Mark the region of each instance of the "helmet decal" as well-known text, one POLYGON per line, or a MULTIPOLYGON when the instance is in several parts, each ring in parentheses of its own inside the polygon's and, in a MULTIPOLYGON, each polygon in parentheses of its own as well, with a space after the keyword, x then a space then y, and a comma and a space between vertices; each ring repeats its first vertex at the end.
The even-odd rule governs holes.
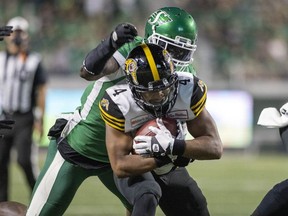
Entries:
POLYGON ((125 72, 126 70, 127 75, 131 75, 133 83, 136 85, 139 85, 139 81, 138 83, 136 72, 138 68, 137 66, 137 62, 134 59, 130 58, 131 59, 127 59, 125 63, 126 65, 125 72))
POLYGON ((159 80, 160 80, 160 78, 159 73, 152 54, 149 48, 146 44, 141 44, 141 48, 142 47, 145 54, 151 70, 154 80, 154 81, 159 80))
POLYGON ((145 37, 148 43, 158 44, 169 52, 173 60, 175 67, 176 71, 190 71, 189 66, 192 62, 194 53, 197 47, 196 43, 197 39, 197 27, 193 17, 186 11, 180 8, 176 7, 163 7, 152 13, 149 17, 146 22, 145 29, 145 37))
POLYGON ((147 19, 148 23, 152 24, 150 25, 160 26, 162 25, 173 21, 169 14, 164 11, 160 10, 158 10, 151 14, 151 16, 147 19))

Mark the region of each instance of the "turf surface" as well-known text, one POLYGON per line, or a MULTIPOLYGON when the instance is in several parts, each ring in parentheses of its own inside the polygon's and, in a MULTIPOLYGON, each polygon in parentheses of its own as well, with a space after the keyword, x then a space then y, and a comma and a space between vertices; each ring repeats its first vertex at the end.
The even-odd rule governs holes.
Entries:
MULTIPOLYGON (((211 216, 249 216, 268 190, 275 184, 287 178, 288 168, 288 155, 282 154, 259 154, 255 155, 240 153, 234 153, 224 152, 222 159, 217 161, 197 161, 189 165, 189 172, 196 180, 206 196, 211 216)), ((86 180, 79 190, 69 208, 64 216, 114 216, 125 215, 125 211, 118 200, 106 189, 96 177, 91 177, 86 180)), ((11 193, 11 200, 27 204, 29 199, 29 194, 22 175, 17 166, 13 162, 11 177, 12 184, 10 189, 11 193)), ((162 216, 164 215, 159 208, 156 216, 162 216)), ((40 159, 43 160, 45 154, 42 153, 40 159)))

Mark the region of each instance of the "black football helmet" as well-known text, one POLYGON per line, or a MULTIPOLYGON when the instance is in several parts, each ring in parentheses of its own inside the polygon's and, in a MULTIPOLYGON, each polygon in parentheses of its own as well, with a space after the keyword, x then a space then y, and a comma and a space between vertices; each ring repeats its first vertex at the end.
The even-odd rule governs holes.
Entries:
POLYGON ((174 64, 171 56, 165 49, 155 44, 141 44, 133 49, 128 56, 125 63, 125 67, 126 77, 135 100, 137 104, 140 108, 156 117, 164 116, 173 106, 176 100, 178 92, 178 77, 174 70, 174 64))

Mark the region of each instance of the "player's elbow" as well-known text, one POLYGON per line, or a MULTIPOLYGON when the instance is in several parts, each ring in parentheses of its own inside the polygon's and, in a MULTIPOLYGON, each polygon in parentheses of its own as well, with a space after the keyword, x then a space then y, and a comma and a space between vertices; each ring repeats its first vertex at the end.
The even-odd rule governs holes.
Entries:
POLYGON ((119 178, 124 178, 125 176, 126 178, 125 173, 121 168, 122 167, 116 166, 117 167, 113 168, 113 171, 115 175, 119 178))
POLYGON ((124 167, 121 163, 117 163, 119 164, 116 164, 113 166, 112 167, 114 174, 119 178, 123 178, 128 177, 130 176, 128 172, 126 171, 125 166, 124 167))
POLYGON ((213 149, 213 156, 214 158, 212 159, 220 159, 222 157, 223 151, 223 146, 221 141, 217 142, 216 142, 213 149))

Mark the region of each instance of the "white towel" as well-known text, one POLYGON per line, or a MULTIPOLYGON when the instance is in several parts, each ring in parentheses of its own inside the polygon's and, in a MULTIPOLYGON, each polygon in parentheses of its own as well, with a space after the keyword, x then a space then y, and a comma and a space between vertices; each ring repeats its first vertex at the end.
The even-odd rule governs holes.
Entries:
POLYGON ((275 108, 274 107, 270 107, 263 109, 259 117, 257 124, 260 125, 270 128, 280 128, 284 127, 288 125, 288 103, 286 103, 280 108, 280 112, 275 108))

